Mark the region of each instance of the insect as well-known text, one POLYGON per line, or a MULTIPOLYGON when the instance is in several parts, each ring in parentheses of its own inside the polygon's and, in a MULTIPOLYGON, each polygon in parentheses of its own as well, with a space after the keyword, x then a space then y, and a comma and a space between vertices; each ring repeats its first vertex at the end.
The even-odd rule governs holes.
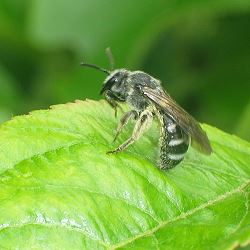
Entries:
MULTIPOLYGON (((174 167, 182 161, 188 149, 190 144, 196 149, 202 153, 207 155, 211 154, 212 150, 207 136, 197 121, 174 101, 167 92, 163 89, 159 80, 142 71, 132 71, 125 69, 107 70, 92 64, 83 63, 80 65, 94 68, 107 74, 107 76, 103 83, 100 93, 104 96, 107 101, 116 111, 120 103, 127 103, 131 110, 123 114, 117 127, 114 142, 130 119, 135 119, 135 125, 131 137, 129 138, 115 149, 107 152, 108 154, 120 152, 139 139, 150 127, 154 118, 158 120, 160 125, 159 154, 159 165, 160 169, 169 169, 174 167)), ((113 65, 113 61, 111 58, 111 65, 113 65)))

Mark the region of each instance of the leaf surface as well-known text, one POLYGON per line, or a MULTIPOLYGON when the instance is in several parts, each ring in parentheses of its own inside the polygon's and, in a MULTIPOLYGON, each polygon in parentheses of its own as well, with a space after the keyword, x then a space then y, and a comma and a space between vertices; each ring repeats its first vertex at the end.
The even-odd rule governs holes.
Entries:
POLYGON ((130 135, 133 124, 128 126, 115 144, 111 143, 118 120, 113 111, 105 102, 85 101, 75 101, 77 102, 54 106, 49 110, 35 111, 28 115, 16 117, 0 126, 0 245, 2 249, 73 249, 145 249, 230 249, 234 246, 247 244, 250 239, 249 193, 250 189, 250 147, 249 143, 220 131, 207 125, 203 125, 211 142, 214 153, 208 157, 201 154, 190 148, 183 162, 173 169, 164 172, 156 168, 158 131, 156 124, 137 142, 125 151, 115 155, 106 155, 106 151, 112 149, 130 135))

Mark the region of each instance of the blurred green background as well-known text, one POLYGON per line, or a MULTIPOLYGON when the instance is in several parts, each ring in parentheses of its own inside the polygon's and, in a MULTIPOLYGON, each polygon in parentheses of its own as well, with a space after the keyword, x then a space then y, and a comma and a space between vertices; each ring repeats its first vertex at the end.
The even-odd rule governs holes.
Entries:
POLYGON ((231 133, 236 134, 250 141, 250 0, 167 0, 154 0, 121 1, 113 0, 74 0, 70 1, 62 0, 0 0, 0 121, 5 121, 14 115, 26 113, 35 109, 44 109, 51 105, 87 98, 100 99, 99 91, 105 75, 91 69, 79 67, 80 62, 84 61, 97 64, 105 67, 109 67, 108 61, 104 53, 105 47, 111 47, 117 68, 124 67, 134 70, 141 69, 162 80, 165 89, 188 111, 201 122, 205 122, 231 133))

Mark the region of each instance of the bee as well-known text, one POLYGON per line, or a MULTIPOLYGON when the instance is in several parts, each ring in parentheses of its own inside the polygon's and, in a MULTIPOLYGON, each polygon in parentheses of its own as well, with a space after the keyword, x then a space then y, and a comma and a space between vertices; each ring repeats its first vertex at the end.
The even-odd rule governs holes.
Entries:
MULTIPOLYGON (((173 100, 170 96, 163 88, 159 80, 142 71, 132 71, 125 69, 108 70, 92 64, 83 63, 80 65, 94 68, 107 74, 107 76, 103 83, 100 93, 106 100, 116 111, 120 103, 125 103, 129 106, 131 110, 123 114, 117 127, 114 142, 130 119, 135 119, 135 125, 131 136, 114 150, 106 152, 109 154, 121 152, 140 138, 151 126, 153 119, 157 119, 160 125, 159 154, 159 169, 169 169, 174 167, 182 161, 190 145, 203 154, 210 155, 212 151, 210 143, 206 134, 197 121, 173 100)), ((111 66, 113 61, 111 58, 111 66)))

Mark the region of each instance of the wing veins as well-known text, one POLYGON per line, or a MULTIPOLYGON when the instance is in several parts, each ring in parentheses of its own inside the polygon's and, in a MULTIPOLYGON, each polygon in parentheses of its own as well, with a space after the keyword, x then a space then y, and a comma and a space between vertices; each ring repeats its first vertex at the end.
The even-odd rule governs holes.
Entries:
POLYGON ((196 120, 182 108, 165 92, 159 88, 153 89, 145 86, 141 88, 143 95, 147 96, 155 106, 159 108, 169 116, 182 128, 184 132, 191 136, 192 142, 192 146, 201 152, 205 154, 210 154, 212 151, 207 135, 196 120))

